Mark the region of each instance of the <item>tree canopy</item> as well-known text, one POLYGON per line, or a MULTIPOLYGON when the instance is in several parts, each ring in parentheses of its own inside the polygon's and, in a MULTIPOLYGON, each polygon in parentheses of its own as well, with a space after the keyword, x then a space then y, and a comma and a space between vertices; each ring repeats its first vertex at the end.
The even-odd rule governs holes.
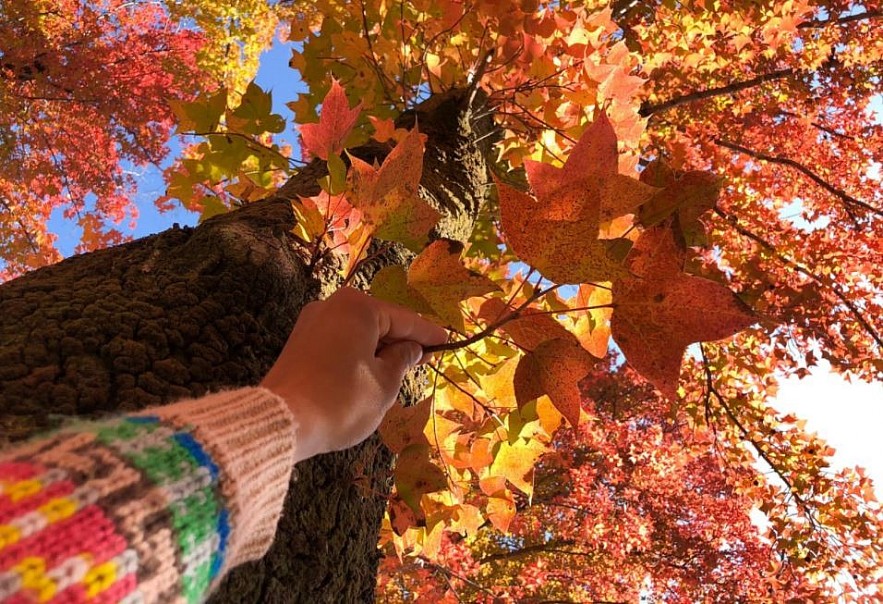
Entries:
POLYGON ((7 277, 58 259, 45 223, 55 207, 80 218, 84 251, 122 240, 111 224, 131 215, 133 183, 125 164, 161 161, 174 130, 185 148, 165 173, 168 190, 158 205, 181 204, 210 218, 267 196, 311 158, 326 162, 318 194, 293 200, 296 248, 311 271, 338 271, 344 282, 380 251, 399 244, 414 258, 409 266, 387 266, 373 277, 371 293, 423 312, 451 330, 428 372, 424 401, 393 409, 380 434, 398 459, 380 542, 385 554, 376 592, 382 601, 636 601, 640 595, 655 601, 875 601, 883 584, 883 518, 870 481, 860 469, 832 471, 830 446, 770 403, 781 377, 805 374, 822 359, 852 379, 883 380, 882 120, 872 110, 881 101, 882 9, 877 1, 616 1, 457 0, 177 3, 5 0, 0 35, 0 247, 7 277), (498 125, 489 160, 493 174, 467 244, 436 237, 435 227, 447 214, 421 195, 426 139, 420 128, 395 121, 421 101, 454 90, 466 91, 498 125), (249 80, 278 27, 291 47, 291 61, 309 90, 289 102, 294 124, 273 112, 272 95, 249 80), (370 141, 386 157, 372 165, 348 151, 370 141), (294 128, 300 135, 300 157, 277 136, 294 128))

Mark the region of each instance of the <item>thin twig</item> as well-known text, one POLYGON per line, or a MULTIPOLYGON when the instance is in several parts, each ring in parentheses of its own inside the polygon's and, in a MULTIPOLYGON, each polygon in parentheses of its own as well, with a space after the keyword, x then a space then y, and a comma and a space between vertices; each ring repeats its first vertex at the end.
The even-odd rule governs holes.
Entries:
POLYGON ((717 138, 714 142, 718 145, 728 149, 742 153, 756 159, 793 168, 802 173, 824 189, 839 198, 845 203, 859 207, 878 216, 883 217, 883 210, 855 198, 830 184, 817 174, 802 164, 792 159, 783 157, 770 155, 758 152, 733 142, 717 138))
POLYGON ((520 317, 522 311, 539 298, 557 289, 561 285, 553 285, 545 289, 539 290, 530 297, 520 306, 511 313, 489 325, 483 330, 463 340, 436 345, 432 346, 424 347, 424 353, 430 353, 438 351, 455 350, 468 346, 479 341, 490 334, 503 325, 520 317))
POLYGON ((737 428, 741 437, 753 447, 758 454, 786 486, 790 494, 804 511, 810 521, 817 527, 816 521, 808 505, 783 471, 779 469, 760 443, 753 439, 749 431, 735 414, 723 397, 714 386, 712 373, 707 358, 704 347, 701 342, 699 345, 706 379, 706 392, 713 396, 730 420, 737 428))

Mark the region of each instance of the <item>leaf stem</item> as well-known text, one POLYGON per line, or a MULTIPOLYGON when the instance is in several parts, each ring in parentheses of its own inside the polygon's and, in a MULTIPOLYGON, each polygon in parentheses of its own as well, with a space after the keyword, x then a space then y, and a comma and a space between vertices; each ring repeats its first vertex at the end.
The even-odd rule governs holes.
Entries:
POLYGON ((424 347, 424 353, 428 353, 440 351, 455 350, 468 346, 479 341, 492 333, 503 325, 520 317, 522 312, 531 304, 543 296, 559 288, 561 285, 553 285, 547 288, 538 290, 516 309, 493 322, 480 332, 473 335, 463 340, 436 345, 432 346, 424 347))

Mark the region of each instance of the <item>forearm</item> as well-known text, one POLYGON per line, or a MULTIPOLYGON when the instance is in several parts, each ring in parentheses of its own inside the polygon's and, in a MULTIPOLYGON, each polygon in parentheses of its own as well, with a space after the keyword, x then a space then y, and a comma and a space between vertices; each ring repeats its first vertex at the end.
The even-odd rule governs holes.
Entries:
POLYGON ((100 602, 199 602, 231 567, 262 556, 272 543, 295 458, 295 421, 284 401, 262 388, 247 388, 153 409, 147 413, 80 425, 52 436, 0 453, 0 602, 46 601, 65 592, 79 602, 82 596, 99 596, 100 602))

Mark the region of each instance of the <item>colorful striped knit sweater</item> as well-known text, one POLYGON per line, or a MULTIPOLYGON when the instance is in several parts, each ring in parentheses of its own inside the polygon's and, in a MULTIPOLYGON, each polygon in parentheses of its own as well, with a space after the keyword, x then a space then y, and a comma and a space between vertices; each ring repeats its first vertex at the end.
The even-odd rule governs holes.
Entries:
POLYGON ((193 603, 202 602, 229 569, 246 561, 261 558, 272 543, 295 458, 295 420, 284 401, 263 388, 244 388, 101 422, 80 424, 52 435, 0 453, 0 604, 21 604, 34 602, 114 604, 193 603))

